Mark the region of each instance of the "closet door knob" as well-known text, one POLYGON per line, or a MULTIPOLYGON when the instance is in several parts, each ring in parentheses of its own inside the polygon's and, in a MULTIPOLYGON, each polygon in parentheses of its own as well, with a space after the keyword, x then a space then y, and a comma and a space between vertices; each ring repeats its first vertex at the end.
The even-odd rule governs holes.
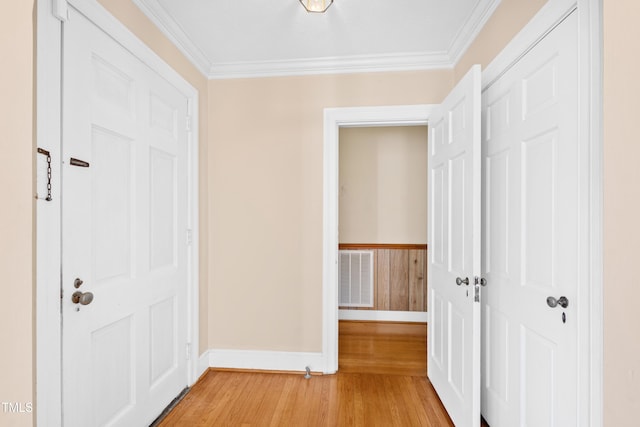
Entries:
POLYGON ((463 285, 461 284, 469 285, 469 279, 468 277, 463 279, 459 277, 457 277, 456 280, 456 284, 459 286, 463 285))
POLYGON ((569 304, 568 300, 565 296, 561 296, 561 297, 557 299, 552 296, 549 296, 546 301, 547 301, 547 305, 552 308, 554 308, 559 305, 563 308, 567 308, 569 304))

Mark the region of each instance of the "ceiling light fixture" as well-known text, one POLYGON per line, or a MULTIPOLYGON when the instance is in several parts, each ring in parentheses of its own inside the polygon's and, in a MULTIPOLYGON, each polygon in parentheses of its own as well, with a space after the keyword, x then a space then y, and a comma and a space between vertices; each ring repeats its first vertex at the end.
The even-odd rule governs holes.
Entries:
POLYGON ((333 0, 299 0, 300 2, 308 12, 320 13, 324 13, 329 7, 333 2, 333 0))

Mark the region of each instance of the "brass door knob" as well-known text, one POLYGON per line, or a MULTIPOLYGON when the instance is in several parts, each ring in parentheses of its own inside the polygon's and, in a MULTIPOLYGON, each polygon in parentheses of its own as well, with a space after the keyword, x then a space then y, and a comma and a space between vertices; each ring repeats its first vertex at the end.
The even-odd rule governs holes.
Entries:
POLYGON ((72 302, 75 304, 87 305, 91 303, 93 301, 94 295, 90 292, 83 292, 77 291, 72 294, 72 302))

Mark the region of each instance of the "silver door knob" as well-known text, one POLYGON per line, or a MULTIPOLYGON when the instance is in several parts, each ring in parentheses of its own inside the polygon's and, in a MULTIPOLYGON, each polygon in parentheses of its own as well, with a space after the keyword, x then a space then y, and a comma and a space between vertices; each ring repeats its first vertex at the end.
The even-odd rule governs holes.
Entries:
POLYGON ((463 279, 459 277, 457 277, 456 280, 456 284, 459 286, 463 285, 461 284, 469 285, 469 279, 468 277, 463 279))
POLYGON ((549 307, 554 308, 559 305, 563 308, 567 308, 569 304, 569 300, 564 296, 561 296, 561 297, 557 299, 551 296, 549 296, 546 301, 549 307))
POLYGON ((72 294, 72 302, 75 304, 87 305, 91 303, 93 301, 94 295, 90 292, 83 292, 77 291, 72 294))

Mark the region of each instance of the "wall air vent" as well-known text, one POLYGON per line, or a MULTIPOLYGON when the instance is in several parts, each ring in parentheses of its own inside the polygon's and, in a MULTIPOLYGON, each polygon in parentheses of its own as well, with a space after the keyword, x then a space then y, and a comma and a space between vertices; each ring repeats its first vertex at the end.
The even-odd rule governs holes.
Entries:
POLYGON ((339 307, 373 307, 373 282, 374 278, 373 271, 373 257, 374 251, 342 250, 339 253, 339 307))

